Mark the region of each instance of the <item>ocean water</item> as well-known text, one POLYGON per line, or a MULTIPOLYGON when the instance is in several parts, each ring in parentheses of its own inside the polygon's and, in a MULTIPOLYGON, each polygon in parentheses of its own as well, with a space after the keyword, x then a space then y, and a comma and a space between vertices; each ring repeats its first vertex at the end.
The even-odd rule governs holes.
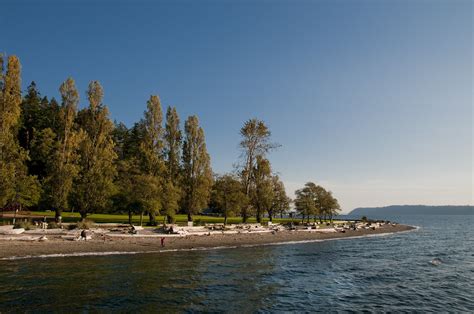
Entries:
POLYGON ((113 312, 117 311, 158 312, 327 312, 348 311, 397 312, 401 311, 474 312, 474 216, 407 216, 387 218, 421 227, 417 231, 374 237, 272 246, 128 255, 42 258, 0 261, 0 312, 113 312))

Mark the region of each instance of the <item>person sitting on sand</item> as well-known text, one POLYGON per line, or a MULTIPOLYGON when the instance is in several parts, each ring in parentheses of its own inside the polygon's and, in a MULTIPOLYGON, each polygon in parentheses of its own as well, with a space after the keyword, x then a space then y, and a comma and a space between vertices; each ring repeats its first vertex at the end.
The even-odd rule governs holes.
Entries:
POLYGON ((81 233, 80 240, 85 240, 86 242, 87 238, 87 234, 85 229, 83 229, 81 233))

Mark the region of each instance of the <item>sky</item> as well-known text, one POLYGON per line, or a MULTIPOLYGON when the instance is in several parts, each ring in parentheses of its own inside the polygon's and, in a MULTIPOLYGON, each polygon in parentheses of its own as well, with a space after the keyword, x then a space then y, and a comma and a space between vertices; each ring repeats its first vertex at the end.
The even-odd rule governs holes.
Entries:
POLYGON ((245 121, 254 117, 265 121, 272 132, 272 139, 282 146, 269 155, 273 170, 283 179, 289 195, 309 181, 322 185, 333 192, 344 212, 360 207, 398 204, 455 205, 473 204, 473 132, 473 2, 467 0, 309 1, 232 0, 214 1, 38 1, 5 0, 0 5, 1 52, 18 56, 22 64, 23 90, 34 80, 43 96, 59 98, 58 87, 68 77, 74 78, 81 95, 81 106, 88 105, 85 93, 89 80, 99 80, 105 91, 104 103, 110 108, 112 118, 131 126, 142 117, 149 95, 159 94, 163 107, 176 106, 182 122, 190 115, 197 114, 205 132, 213 169, 217 173, 230 172, 239 159, 239 130, 245 121))

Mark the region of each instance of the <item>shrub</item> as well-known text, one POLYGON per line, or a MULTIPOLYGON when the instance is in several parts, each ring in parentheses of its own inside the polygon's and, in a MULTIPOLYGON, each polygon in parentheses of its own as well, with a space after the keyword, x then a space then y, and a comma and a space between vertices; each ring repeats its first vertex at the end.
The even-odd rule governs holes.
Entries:
POLYGON ((94 227, 94 222, 90 220, 83 220, 76 223, 75 228, 80 229, 89 229, 93 227, 94 227))
POLYGON ((57 229, 61 228, 61 225, 54 221, 50 222, 48 224, 48 229, 57 229))
POLYGON ((365 216, 362 216, 361 221, 363 222, 367 222, 368 220, 369 219, 365 216))
POLYGON ((15 229, 22 228, 26 230, 30 230, 34 228, 34 227, 31 222, 32 221, 26 220, 28 221, 17 221, 14 226, 15 229))

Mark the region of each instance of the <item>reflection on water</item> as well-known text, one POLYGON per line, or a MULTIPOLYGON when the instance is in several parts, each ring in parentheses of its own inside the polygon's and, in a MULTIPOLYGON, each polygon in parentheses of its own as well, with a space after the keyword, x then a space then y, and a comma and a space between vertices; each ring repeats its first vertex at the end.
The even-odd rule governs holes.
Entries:
POLYGON ((474 289, 474 247, 473 216, 464 216, 423 219, 415 216, 398 218, 402 221, 423 226, 419 231, 382 237, 313 243, 206 251, 176 252, 151 254, 33 259, 0 262, 0 312, 35 311, 112 311, 116 309, 143 311, 227 311, 232 312, 277 311, 335 311, 339 310, 400 311, 427 310, 474 311, 472 293, 474 289), (435 259, 443 260, 436 266, 429 262, 435 259))

